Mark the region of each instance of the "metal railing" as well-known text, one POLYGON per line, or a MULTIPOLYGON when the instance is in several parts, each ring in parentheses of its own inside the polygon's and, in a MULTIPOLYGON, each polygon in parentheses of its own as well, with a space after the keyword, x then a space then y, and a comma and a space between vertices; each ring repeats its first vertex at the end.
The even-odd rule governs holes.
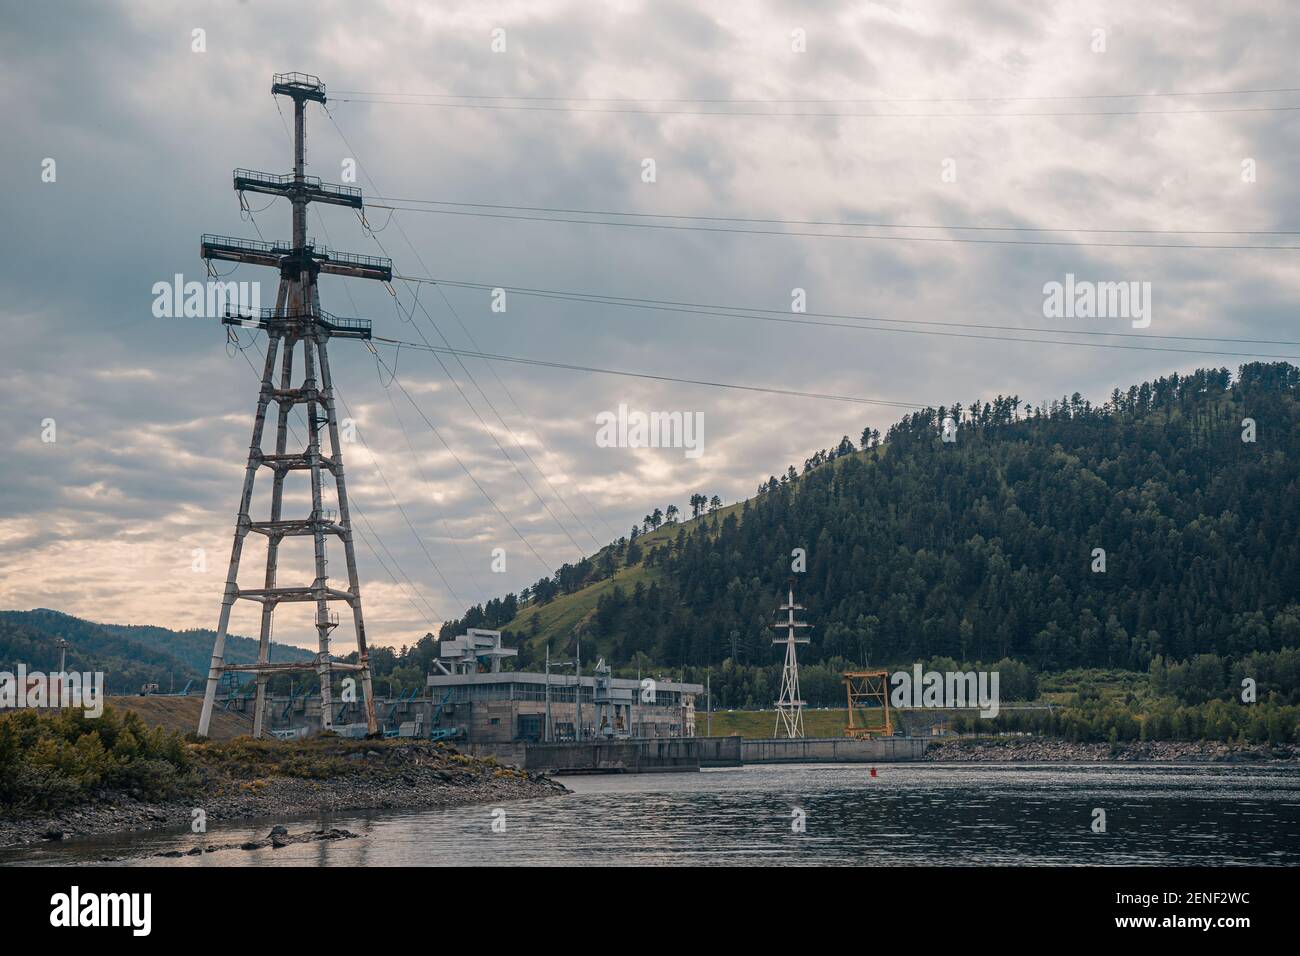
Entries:
MULTIPOLYGON (((242 179, 273 185, 282 185, 294 182, 294 174, 275 174, 243 168, 236 168, 232 174, 236 181, 242 179)), ((318 177, 305 177, 305 182, 314 179, 319 183, 318 177)))
MULTIPOLYGON (((254 184, 273 186, 288 186, 294 184, 296 180, 293 174, 276 174, 241 168, 236 168, 233 174, 235 188, 239 189, 241 180, 254 184)), ((359 187, 347 186, 323 182, 318 176, 304 176, 302 183, 323 194, 351 199, 361 199, 362 191, 359 187)))
POLYGON ((273 255, 280 255, 287 254, 292 248, 289 242, 265 242, 218 235, 204 234, 201 238, 201 243, 204 247, 209 246, 273 255))
POLYGON ((317 313, 282 314, 276 308, 241 309, 233 311, 228 307, 223 318, 230 321, 252 321, 262 323, 275 320, 290 321, 315 321, 335 332, 359 334, 368 337, 372 327, 371 320, 338 316, 322 310, 317 313))
POLYGON ((362 333, 369 335, 372 325, 371 320, 341 317, 322 311, 319 316, 319 321, 333 331, 362 333))
MULTIPOLYGON (((272 255, 289 255, 294 251, 291 242, 285 241, 269 242, 209 234, 203 234, 201 238, 201 247, 211 246, 220 249, 226 249, 272 255)), ((317 256, 322 256, 327 254, 323 248, 317 252, 315 238, 307 237, 305 249, 310 253, 317 256)))
POLYGON ((273 85, 297 86, 314 90, 325 93, 325 86, 318 76, 295 71, 286 73, 273 74, 273 85))
POLYGON ((342 253, 331 250, 323 250, 330 261, 343 264, 367 267, 391 271, 393 261, 389 258, 349 253, 342 253))

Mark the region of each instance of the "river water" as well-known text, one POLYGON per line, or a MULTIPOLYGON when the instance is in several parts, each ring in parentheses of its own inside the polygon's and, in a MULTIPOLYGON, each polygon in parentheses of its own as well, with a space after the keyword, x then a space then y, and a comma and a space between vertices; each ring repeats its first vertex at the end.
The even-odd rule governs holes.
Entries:
MULTIPOLYGON (((756 766, 688 773, 562 778, 575 793, 551 798, 448 810, 335 815, 321 820, 361 833, 361 839, 249 851, 231 850, 178 859, 150 856, 161 851, 265 838, 273 821, 213 825, 205 836, 167 831, 74 840, 0 852, 0 864, 116 862, 128 865, 210 866, 521 865, 552 864, 641 865, 856 865, 961 864, 1300 865, 1300 768, 1291 766, 883 764, 875 777, 862 765, 756 766), (1105 833, 1094 832, 1095 809, 1105 811, 1105 833)), ((315 819, 289 822, 291 833, 311 827, 315 819)))

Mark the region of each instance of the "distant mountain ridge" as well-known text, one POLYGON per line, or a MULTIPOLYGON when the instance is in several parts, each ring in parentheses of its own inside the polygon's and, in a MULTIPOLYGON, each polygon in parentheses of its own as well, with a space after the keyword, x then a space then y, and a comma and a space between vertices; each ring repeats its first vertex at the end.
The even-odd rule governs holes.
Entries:
MULTIPOLYGON (((67 639, 67 670, 104 672, 110 693, 135 693, 142 684, 157 683, 164 692, 174 686, 179 691, 187 681, 205 678, 216 633, 205 629, 175 631, 162 627, 95 623, 48 608, 28 611, 0 611, 0 670, 16 671, 19 662, 29 670, 56 671, 59 661, 58 638, 67 639)), ((250 663, 256 660, 258 641, 244 636, 227 635, 226 659, 233 663, 250 663)), ((272 661, 311 660, 312 652, 272 642, 269 655, 272 661)))

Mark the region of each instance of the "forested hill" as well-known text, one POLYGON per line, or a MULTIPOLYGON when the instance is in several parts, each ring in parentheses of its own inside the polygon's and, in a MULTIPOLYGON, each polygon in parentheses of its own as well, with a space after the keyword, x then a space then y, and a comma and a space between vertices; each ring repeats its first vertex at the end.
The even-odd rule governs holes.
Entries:
MULTIPOLYGON (((143 683, 158 683, 163 691, 183 688, 187 681, 200 681, 206 674, 215 635, 211 630, 173 631, 162 627, 103 624, 92 622, 53 610, 37 609, 28 611, 0 611, 0 671, 16 672, 20 663, 30 670, 55 671, 60 659, 59 639, 68 641, 66 664, 68 671, 98 671, 103 673, 111 693, 135 693, 143 683)), ((226 656, 231 663, 251 663, 257 659, 258 641, 246 637, 227 635, 226 656)), ((270 647, 271 661, 311 660, 312 652, 273 642, 270 647)))
POLYGON ((772 663, 772 613, 791 571, 791 550, 807 549, 807 572, 795 575, 797 594, 814 626, 803 661, 840 658, 861 664, 896 664, 941 656, 986 663, 1011 656, 1043 670, 1096 666, 1144 669, 1156 654, 1172 659, 1300 646, 1300 370, 1286 363, 1244 365, 1235 379, 1226 369, 1203 370, 1118 390, 1099 408, 1076 396, 1033 408, 1012 397, 924 410, 895 423, 884 438, 867 429, 857 446, 848 440, 763 483, 756 497, 642 534, 653 521, 596 555, 444 627, 444 635, 466 626, 502 626, 523 644, 523 662, 537 659, 544 641, 561 654, 581 631, 585 659, 602 652, 616 663, 637 661, 665 667, 772 663), (956 421, 955 442, 940 437, 946 416, 956 421), (1255 441, 1244 441, 1243 419, 1254 420, 1255 441), (1105 571, 1097 571, 1095 548, 1105 551, 1105 571))

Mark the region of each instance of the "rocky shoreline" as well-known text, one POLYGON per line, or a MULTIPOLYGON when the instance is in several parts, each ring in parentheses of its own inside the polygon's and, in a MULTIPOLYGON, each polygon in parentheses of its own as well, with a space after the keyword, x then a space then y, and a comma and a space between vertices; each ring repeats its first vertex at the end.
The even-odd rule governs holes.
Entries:
POLYGON ((91 803, 17 819, 0 819, 0 847, 160 828, 191 828, 197 810, 202 810, 207 824, 257 818, 288 819, 324 813, 403 809, 433 809, 544 797, 570 792, 551 778, 498 764, 493 760, 467 757, 444 745, 406 742, 332 742, 324 752, 317 746, 301 759, 290 746, 278 755, 274 749, 285 745, 249 742, 253 760, 229 759, 229 754, 214 747, 212 759, 199 758, 199 783, 193 792, 165 801, 145 801, 126 793, 99 792, 91 803))
POLYGON ((935 741, 927 745, 923 760, 935 762, 989 762, 1070 763, 1137 762, 1231 763, 1300 762, 1300 747, 1293 745, 1268 746, 1263 744, 1243 746, 1215 741, 1146 741, 1115 744, 1074 742, 1036 738, 979 738, 935 741))

